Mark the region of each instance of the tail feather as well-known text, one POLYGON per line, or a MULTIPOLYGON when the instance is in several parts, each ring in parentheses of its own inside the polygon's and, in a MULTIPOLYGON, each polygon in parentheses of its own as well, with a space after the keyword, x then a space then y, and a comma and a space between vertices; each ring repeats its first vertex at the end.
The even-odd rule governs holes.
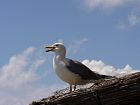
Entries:
POLYGON ((113 76, 104 75, 100 75, 100 76, 103 80, 104 77, 104 79, 107 78, 105 79, 113 78, 113 76))
POLYGON ((93 80, 106 79, 116 78, 118 77, 107 75, 101 74, 93 72, 92 75, 93 73, 92 78, 93 80))

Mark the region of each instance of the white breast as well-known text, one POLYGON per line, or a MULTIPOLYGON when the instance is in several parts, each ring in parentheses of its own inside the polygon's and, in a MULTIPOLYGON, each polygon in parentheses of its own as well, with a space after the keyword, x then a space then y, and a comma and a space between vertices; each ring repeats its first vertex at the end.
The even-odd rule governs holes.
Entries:
POLYGON ((74 83, 78 84, 82 81, 78 74, 75 74, 67 69, 65 66, 66 61, 64 60, 59 60, 54 58, 53 63, 53 67, 56 73, 59 77, 60 78, 64 81, 72 85, 76 84, 74 83))

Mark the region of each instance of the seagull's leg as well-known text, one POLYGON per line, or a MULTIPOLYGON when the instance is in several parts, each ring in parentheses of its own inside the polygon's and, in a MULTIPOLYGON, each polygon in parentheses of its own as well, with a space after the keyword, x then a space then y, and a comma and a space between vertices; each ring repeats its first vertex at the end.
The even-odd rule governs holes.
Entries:
POLYGON ((72 91, 72 85, 70 83, 70 94, 72 91))
POLYGON ((74 85, 74 92, 76 89, 76 82, 74 85))

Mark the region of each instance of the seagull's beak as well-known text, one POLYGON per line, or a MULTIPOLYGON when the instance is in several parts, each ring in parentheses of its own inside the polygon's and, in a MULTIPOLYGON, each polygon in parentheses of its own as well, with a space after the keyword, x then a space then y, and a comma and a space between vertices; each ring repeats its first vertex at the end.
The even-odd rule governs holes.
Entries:
POLYGON ((55 47, 51 45, 52 46, 46 46, 45 49, 47 49, 46 52, 52 51, 56 48, 55 47))

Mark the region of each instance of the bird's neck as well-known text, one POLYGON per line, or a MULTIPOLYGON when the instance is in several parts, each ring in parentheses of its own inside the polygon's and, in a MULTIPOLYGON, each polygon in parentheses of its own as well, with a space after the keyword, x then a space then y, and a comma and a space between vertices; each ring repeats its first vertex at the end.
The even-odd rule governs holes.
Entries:
POLYGON ((64 54, 55 54, 54 59, 56 61, 63 61, 64 60, 66 55, 64 54))

